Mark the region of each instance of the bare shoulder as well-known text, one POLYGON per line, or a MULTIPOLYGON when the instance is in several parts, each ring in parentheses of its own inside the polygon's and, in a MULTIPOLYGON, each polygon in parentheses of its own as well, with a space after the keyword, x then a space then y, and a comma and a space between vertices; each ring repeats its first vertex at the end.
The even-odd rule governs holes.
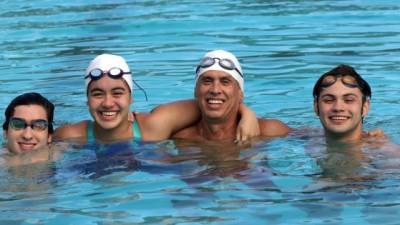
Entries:
POLYGON ((163 124, 155 119, 151 113, 143 112, 133 112, 134 115, 140 129, 141 135, 143 140, 150 141, 156 141, 164 139, 159 137, 158 128, 159 127, 163 126, 163 124))
POLYGON ((276 119, 258 119, 260 127, 261 135, 264 136, 284 136, 288 134, 291 130, 291 128, 281 121, 276 119))
POLYGON ((146 130, 147 130, 147 128, 151 122, 151 114, 146 112, 132 112, 133 116, 134 114, 134 119, 137 122, 142 133, 146 130))
POLYGON ((139 124, 143 124, 147 123, 151 115, 150 113, 144 112, 132 112, 132 113, 137 121, 138 121, 139 124))
POLYGON ((70 139, 86 137, 86 131, 88 123, 88 121, 87 120, 74 124, 70 124, 61 126, 56 129, 53 136, 54 140, 59 140, 70 139))

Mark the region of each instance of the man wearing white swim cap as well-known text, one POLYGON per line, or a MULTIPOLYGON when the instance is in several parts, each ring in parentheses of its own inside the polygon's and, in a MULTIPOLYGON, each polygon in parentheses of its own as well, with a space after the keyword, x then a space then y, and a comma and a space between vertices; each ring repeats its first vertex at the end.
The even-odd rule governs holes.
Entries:
MULTIPOLYGON (((197 67, 195 81, 196 81, 195 92, 195 97, 201 112, 201 119, 198 123, 175 134, 174 137, 181 138, 185 138, 199 140, 235 140, 235 132, 238 126, 240 118, 240 110, 244 96, 244 75, 238 60, 232 53, 222 50, 209 51, 204 55, 197 67)), ((264 119, 258 119, 258 124, 260 128, 260 135, 269 137, 286 135, 291 130, 287 125, 278 120, 264 119)))
MULTIPOLYGON (((98 142, 105 143, 130 139, 153 141, 167 139, 175 132, 195 122, 199 117, 199 111, 196 102, 192 100, 179 101, 159 106, 149 113, 134 113, 130 112, 130 106, 133 102, 133 86, 131 70, 123 57, 109 54, 103 54, 94 58, 89 64, 84 75, 84 80, 89 111, 94 121, 86 120, 75 124, 67 125, 58 128, 55 132, 54 138, 63 140, 72 139, 77 142, 98 142)), ((245 129, 244 133, 247 134, 245 129)))
POLYGON ((235 56, 231 53, 223 50, 214 50, 216 51, 211 51, 205 54, 199 64, 196 70, 196 75, 195 84, 200 76, 208 71, 214 70, 217 71, 221 71, 229 74, 237 81, 240 88, 243 93, 244 91, 244 82, 243 73, 239 62, 235 56))

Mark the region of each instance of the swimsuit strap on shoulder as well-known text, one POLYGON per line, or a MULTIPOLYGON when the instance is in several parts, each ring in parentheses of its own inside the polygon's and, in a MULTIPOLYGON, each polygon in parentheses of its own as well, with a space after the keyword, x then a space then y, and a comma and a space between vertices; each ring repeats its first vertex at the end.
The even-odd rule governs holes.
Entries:
POLYGON ((139 126, 137 121, 136 118, 133 122, 132 129, 133 134, 133 138, 136 140, 141 140, 141 134, 139 126))
MULTIPOLYGON (((135 117, 133 121, 132 128, 133 138, 136 140, 141 140, 142 138, 142 134, 140 132, 139 124, 136 118, 135 117)), ((133 111, 132 114, 135 114, 133 111)))
POLYGON ((94 132, 94 126, 92 121, 90 119, 87 123, 87 133, 86 131, 87 137, 87 142, 91 142, 95 141, 94 132))
MULTIPOLYGON (((87 126, 87 142, 91 142, 95 141, 94 130, 94 126, 92 121, 88 121, 87 126)), ((132 127, 132 132, 134 136, 132 137, 136 140, 141 140, 141 134, 139 126, 137 120, 134 120, 132 127)))

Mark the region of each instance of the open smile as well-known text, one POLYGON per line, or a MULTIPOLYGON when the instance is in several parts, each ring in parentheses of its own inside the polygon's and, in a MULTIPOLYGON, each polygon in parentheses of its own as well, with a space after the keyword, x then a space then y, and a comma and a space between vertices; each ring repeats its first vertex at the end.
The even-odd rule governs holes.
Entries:
POLYGON ((345 122, 351 118, 350 116, 336 115, 332 115, 334 116, 329 116, 329 118, 333 123, 340 124, 345 122))
POLYGON ((220 99, 216 99, 210 98, 211 99, 207 99, 207 103, 210 104, 222 104, 224 101, 220 99))
POLYGON ((21 150, 24 151, 28 151, 33 150, 36 145, 36 143, 24 142, 18 142, 18 146, 19 145, 21 150))
POLYGON ((222 106, 225 101, 225 100, 217 98, 207 98, 206 101, 207 104, 210 109, 218 109, 222 106))
POLYGON ((97 113, 100 119, 103 120, 107 121, 112 120, 116 118, 119 112, 120 111, 98 111, 97 113))

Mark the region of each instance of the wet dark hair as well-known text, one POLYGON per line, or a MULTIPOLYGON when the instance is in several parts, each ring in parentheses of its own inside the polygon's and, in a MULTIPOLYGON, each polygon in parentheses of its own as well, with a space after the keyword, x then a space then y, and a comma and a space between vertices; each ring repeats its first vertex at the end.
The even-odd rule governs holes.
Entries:
POLYGON ((9 122, 14 113, 17 106, 26 105, 37 105, 41 106, 45 109, 47 116, 49 133, 52 134, 54 131, 53 126, 54 106, 50 101, 38 93, 32 92, 28 93, 25 93, 14 98, 7 107, 5 111, 5 121, 3 124, 3 130, 8 130, 9 122))
POLYGON ((357 73, 353 67, 346 65, 342 64, 329 71, 321 76, 316 83, 313 90, 313 94, 314 98, 318 100, 320 93, 324 87, 322 83, 325 77, 330 76, 339 77, 346 76, 350 76, 354 78, 357 84, 357 89, 358 87, 363 94, 362 99, 364 103, 367 98, 370 99, 372 94, 371 89, 368 83, 357 73))

